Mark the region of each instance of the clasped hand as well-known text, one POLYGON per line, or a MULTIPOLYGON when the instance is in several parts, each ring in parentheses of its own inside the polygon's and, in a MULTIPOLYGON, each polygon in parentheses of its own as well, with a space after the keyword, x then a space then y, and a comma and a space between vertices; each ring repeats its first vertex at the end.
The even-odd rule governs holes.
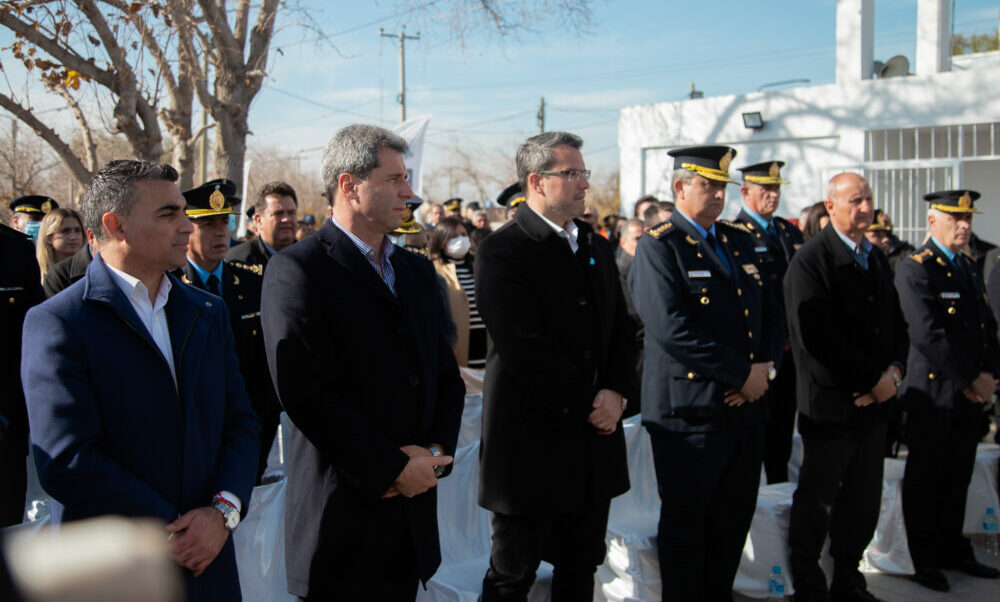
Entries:
POLYGON ((623 413, 622 402, 622 395, 614 391, 607 389, 601 389, 596 395, 592 405, 593 409, 588 416, 588 422, 596 428, 599 434, 604 435, 612 434, 617 429, 617 424, 623 413))
POLYGON ((403 470, 389 489, 382 497, 389 498, 399 495, 410 498, 425 492, 437 485, 438 480, 435 475, 434 469, 439 466, 446 466, 453 462, 453 456, 433 456, 429 450, 423 447, 415 445, 409 445, 399 448, 410 458, 403 470))
POLYGON ((730 389, 725 392, 724 402, 728 405, 734 407, 740 406, 747 402, 753 402, 762 397, 769 387, 769 373, 775 362, 763 362, 751 364, 751 370, 745 382, 740 390, 730 389))
POLYGON ((230 533, 225 524, 225 519, 221 512, 211 507, 199 507, 188 512, 166 526, 171 544, 173 557, 180 565, 192 571, 194 577, 200 576, 220 552, 230 533))

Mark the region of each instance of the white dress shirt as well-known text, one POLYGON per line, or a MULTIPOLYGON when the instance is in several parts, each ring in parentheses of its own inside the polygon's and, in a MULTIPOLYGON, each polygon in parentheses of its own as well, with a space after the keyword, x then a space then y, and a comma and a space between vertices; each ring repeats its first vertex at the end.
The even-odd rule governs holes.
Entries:
POLYGON ((111 272, 115 282, 129 300, 136 313, 162 354, 167 363, 176 388, 177 380, 167 319, 165 313, 165 306, 168 300, 172 284, 167 276, 163 276, 154 304, 150 304, 148 290, 142 282, 133 276, 106 264, 111 272))
POLYGON ((568 221, 569 226, 565 228, 556 224, 537 211, 535 211, 526 205, 528 209, 533 211, 561 237, 567 241, 574 255, 579 248, 578 239, 579 226, 571 219, 568 221))

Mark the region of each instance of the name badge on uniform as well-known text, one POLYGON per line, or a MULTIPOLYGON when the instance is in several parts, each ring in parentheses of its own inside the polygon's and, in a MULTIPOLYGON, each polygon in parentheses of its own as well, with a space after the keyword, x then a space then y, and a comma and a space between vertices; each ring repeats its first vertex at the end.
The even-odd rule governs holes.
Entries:
POLYGON ((742 267, 747 274, 752 275, 758 275, 758 270, 756 264, 743 264, 742 267))
POLYGON ((755 252, 759 253, 763 253, 768 251, 768 248, 765 246, 756 246, 755 248, 755 252))
POLYGON ((260 315, 260 311, 246 314, 240 316, 241 320, 252 319, 250 318, 259 317, 260 315))
POLYGON ((960 292, 940 292, 940 298, 945 299, 960 299, 961 297, 960 292))
POLYGON ((688 278, 710 278, 712 273, 708 270, 698 270, 696 271, 688 271, 688 278))
POLYGON ((24 289, 25 288, 19 286, 16 286, 12 287, 0 287, 0 292, 4 292, 23 291, 24 289))

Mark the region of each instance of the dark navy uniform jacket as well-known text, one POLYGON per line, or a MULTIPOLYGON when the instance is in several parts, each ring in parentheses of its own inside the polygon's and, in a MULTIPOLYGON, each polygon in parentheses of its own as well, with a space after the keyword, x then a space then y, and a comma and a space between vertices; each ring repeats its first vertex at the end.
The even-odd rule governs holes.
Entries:
POLYGON ((744 208, 734 221, 746 227, 753 237, 755 254, 760 262, 762 275, 765 281, 776 292, 776 296, 782 315, 777 321, 782 331, 782 338, 787 340, 783 295, 780 293, 783 279, 793 255, 802 245, 804 241, 801 231, 793 224, 782 218, 776 216, 772 218, 777 239, 764 231, 759 224, 744 208))
POLYGON ((262 272, 272 255, 264 243, 260 236, 256 236, 252 239, 238 244, 230 248, 225 256, 225 260, 229 262, 235 261, 255 269, 258 265, 262 272))
POLYGON ((699 431, 766 422, 767 406, 757 401, 734 408, 724 404, 725 391, 743 387, 753 363, 776 360, 783 342, 773 335, 781 331, 774 321, 779 317, 775 296, 762 275, 753 237, 744 228, 716 221, 716 237, 728 256, 729 269, 686 218, 676 211, 669 221, 662 223, 640 239, 629 277, 633 301, 645 327, 645 363, 642 387, 642 421, 648 428, 675 431, 699 431))
POLYGON ((988 304, 982 277, 975 260, 960 252, 954 257, 962 269, 958 269, 930 239, 919 250, 902 261, 897 268, 895 281, 904 315, 908 324, 910 341, 907 372, 900 388, 900 400, 908 411, 925 411, 932 408, 962 413, 981 412, 983 405, 969 402, 962 393, 983 371, 1000 375, 1000 351, 997 340, 997 326, 988 304))

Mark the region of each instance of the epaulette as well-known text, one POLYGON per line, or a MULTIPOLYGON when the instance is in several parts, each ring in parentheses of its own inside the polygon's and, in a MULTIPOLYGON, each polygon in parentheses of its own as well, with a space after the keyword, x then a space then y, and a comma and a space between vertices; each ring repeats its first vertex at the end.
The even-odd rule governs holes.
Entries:
POLYGON ((648 233, 651 236, 657 239, 659 239, 673 227, 673 222, 667 221, 651 229, 648 233))
POLYGON ((418 247, 404 246, 402 248, 409 252, 422 257, 429 260, 430 258, 429 252, 426 248, 418 247))
POLYGON ((726 220, 722 220, 718 223, 721 223, 726 226, 729 226, 733 228, 741 231, 745 233, 750 234, 751 233, 745 224, 739 222, 726 220))
POLYGON ((263 264, 247 264, 237 261, 229 261, 228 263, 232 266, 236 268, 249 271, 261 276, 263 275, 263 264))
POLYGON ((919 253, 913 254, 908 257, 919 264, 922 264, 928 257, 933 256, 933 251, 930 249, 926 249, 919 253))

